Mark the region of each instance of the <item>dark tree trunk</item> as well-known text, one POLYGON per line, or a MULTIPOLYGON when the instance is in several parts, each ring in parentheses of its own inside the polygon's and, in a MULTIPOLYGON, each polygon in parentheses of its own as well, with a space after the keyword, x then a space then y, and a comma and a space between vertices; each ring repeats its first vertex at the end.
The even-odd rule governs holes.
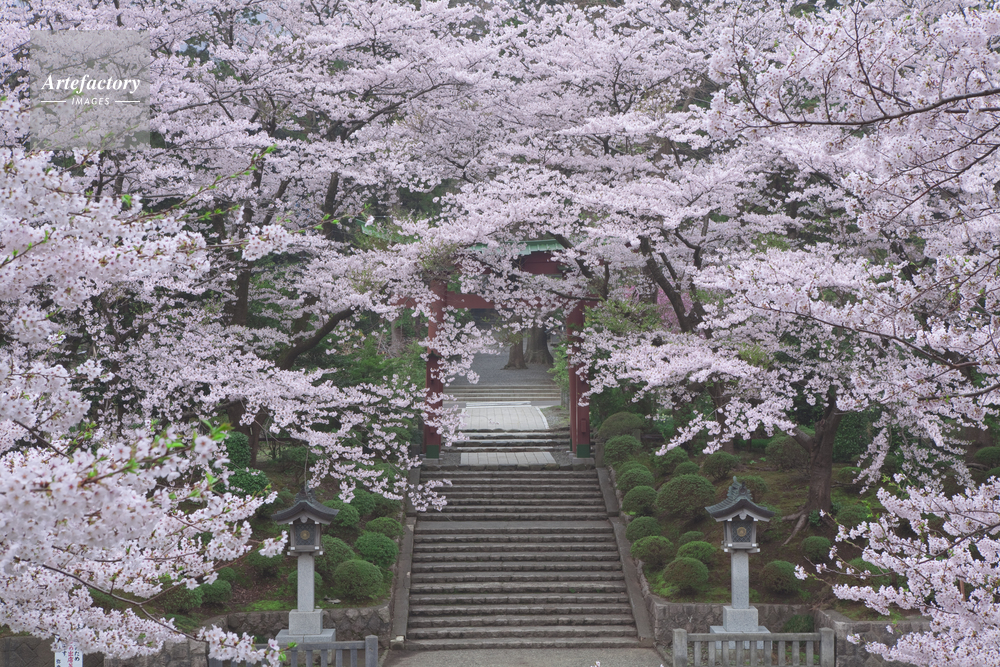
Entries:
POLYGON ((552 365, 554 360, 548 348, 547 340, 548 336, 547 332, 541 327, 532 327, 529 331, 527 338, 527 350, 525 354, 525 361, 529 364, 535 364, 552 365))
MULTIPOLYGON (((725 395, 725 387, 720 383, 714 382, 706 387, 713 402, 715 418, 717 422, 725 433, 725 415, 723 410, 729 401, 729 397, 725 395)), ((735 454, 735 443, 731 438, 724 441, 721 446, 721 450, 731 454, 735 454)))
POLYGON ((504 370, 513 369, 526 369, 527 367, 525 362, 522 339, 518 338, 517 342, 511 345, 509 349, 509 356, 507 364, 504 366, 504 370))

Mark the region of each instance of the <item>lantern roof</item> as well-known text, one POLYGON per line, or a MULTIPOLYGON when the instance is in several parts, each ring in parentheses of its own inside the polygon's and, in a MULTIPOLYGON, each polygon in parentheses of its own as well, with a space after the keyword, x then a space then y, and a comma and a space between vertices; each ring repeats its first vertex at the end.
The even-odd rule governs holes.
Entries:
POLYGON ((292 523, 296 521, 311 520, 325 525, 330 523, 340 510, 327 507, 316 499, 311 489, 304 485, 302 490, 295 497, 292 506, 276 513, 271 518, 277 523, 292 523))
POLYGON ((705 508, 713 518, 719 521, 728 520, 738 515, 744 518, 748 515, 758 520, 767 521, 774 516, 774 512, 758 505, 752 501, 751 494, 745 484, 740 482, 734 477, 733 482, 729 488, 725 499, 719 503, 705 508))

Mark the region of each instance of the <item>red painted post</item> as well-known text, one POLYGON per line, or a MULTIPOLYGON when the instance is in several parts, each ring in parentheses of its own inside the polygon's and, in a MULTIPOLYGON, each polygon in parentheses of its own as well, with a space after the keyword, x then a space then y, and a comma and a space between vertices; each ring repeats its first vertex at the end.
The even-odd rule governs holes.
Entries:
POLYGON ((584 304, 579 302, 567 316, 567 338, 570 344, 567 351, 569 358, 568 369, 569 375, 570 427, 571 443, 572 449, 579 458, 587 458, 591 457, 590 444, 589 404, 579 405, 580 398, 589 388, 589 384, 586 379, 578 374, 579 367, 575 362, 576 345, 580 342, 579 332, 584 328, 584 304))
MULTIPOLYGON (((431 289, 437 298, 432 308, 432 316, 428 322, 428 356, 426 364, 425 387, 425 397, 427 412, 433 415, 439 414, 442 407, 442 402, 439 397, 443 390, 443 383, 439 375, 440 358, 434 347, 434 342, 439 324, 443 321, 446 293, 446 284, 442 281, 434 281, 431 285, 431 289), (432 395, 438 395, 432 401, 432 395)), ((423 428, 423 450, 425 457, 435 459, 439 458, 442 439, 441 433, 433 426, 425 424, 423 428)))

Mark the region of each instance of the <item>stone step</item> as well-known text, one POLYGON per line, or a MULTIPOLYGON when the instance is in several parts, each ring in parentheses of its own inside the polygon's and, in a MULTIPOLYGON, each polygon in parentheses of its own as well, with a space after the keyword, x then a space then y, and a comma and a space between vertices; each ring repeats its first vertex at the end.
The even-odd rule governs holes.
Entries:
POLYGON ((594 497, 594 491, 586 489, 580 490, 563 490, 557 491, 524 489, 520 490, 512 489, 495 489, 484 491, 471 491, 464 487, 454 487, 446 491, 446 496, 449 500, 482 499, 509 499, 513 500, 524 499, 543 499, 547 501, 565 499, 588 499, 594 497))
POLYGON ((517 583, 545 585, 566 582, 579 582, 592 583, 597 582, 624 583, 620 562, 617 570, 611 569, 607 571, 592 571, 596 568, 584 568, 575 570, 535 568, 518 570, 514 568, 510 568, 476 571, 464 571, 452 570, 433 572, 411 572, 412 585, 421 584, 439 584, 445 586, 468 583, 479 584, 486 586, 510 583, 517 583))
POLYGON ((498 437, 490 437, 486 438, 466 439, 453 441, 453 448, 459 446, 469 448, 481 446, 529 446, 562 447, 566 449, 570 449, 570 439, 540 438, 520 438, 498 437))
POLYGON ((455 550, 434 552, 414 551, 414 572, 417 563, 436 562, 444 563, 477 562, 481 563, 494 562, 542 561, 571 561, 575 562, 620 561, 617 550, 594 551, 566 550, 540 548, 533 550, 520 549, 516 551, 502 550, 481 547, 474 550, 457 551, 455 550))
POLYGON ((472 512, 460 514, 443 512, 423 513, 419 515, 419 521, 430 523, 461 521, 489 521, 493 520, 500 521, 549 521, 553 520, 564 521, 570 521, 597 516, 608 516, 607 512, 596 512, 592 509, 584 509, 578 512, 567 511, 530 513, 526 512, 472 512))
POLYGON ((577 508, 581 511, 606 509, 603 498, 599 497, 561 498, 554 499, 548 498, 522 498, 518 499, 481 497, 475 498, 454 498, 447 495, 449 502, 441 511, 446 512, 492 512, 496 511, 515 512, 532 512, 542 508, 549 508, 555 511, 566 511, 577 508))
POLYGON ((463 627, 467 628, 519 626, 523 627, 566 626, 629 626, 635 633, 635 623, 630 613, 612 614, 604 612, 588 613, 561 613, 550 611, 536 615, 517 613, 488 614, 476 609, 475 615, 453 616, 417 616, 409 620, 407 628, 408 636, 413 629, 463 627))
POLYGON ((546 554, 566 553, 567 557, 572 556, 578 557, 610 554, 617 558, 619 553, 612 538, 599 543, 593 544, 583 541, 573 542, 561 541, 539 542, 503 542, 478 540, 467 542, 415 542, 413 552, 415 558, 430 555, 436 558, 456 558, 461 556, 478 557, 496 556, 501 557, 506 554, 548 553, 546 554))
MULTIPOLYGON (((477 608, 491 608, 491 606, 515 606, 522 609, 540 605, 565 606, 593 606, 599 609, 619 609, 630 604, 627 593, 615 592, 599 593, 542 593, 520 594, 515 593, 483 594, 477 592, 466 594, 410 594, 410 608, 428 609, 477 608)), ((446 610, 439 613, 448 613, 446 610)))
POLYGON ((591 649, 604 648, 639 648, 640 644, 637 637, 582 637, 500 638, 485 639, 481 638, 445 639, 430 639, 412 640, 408 637, 405 643, 406 650, 493 650, 516 649, 544 649, 559 648, 564 649, 587 648, 591 649))
POLYGON ((522 485, 529 484, 562 485, 571 486, 583 483, 599 484, 597 472, 593 470, 569 471, 556 470, 528 471, 515 470, 507 471, 476 471, 459 469, 448 471, 424 471, 421 475, 421 482, 433 480, 448 480, 453 485, 460 484, 507 484, 522 485))
POLYGON ((570 435, 568 429, 563 431, 518 431, 496 430, 470 430, 466 429, 461 431, 469 440, 490 439, 496 438, 505 439, 515 439, 519 440, 532 439, 570 441, 570 435))
MULTIPOLYGON (((432 560, 412 563, 412 574, 439 573, 453 573, 457 576, 475 573, 494 573, 498 574, 515 572, 522 573, 561 573, 587 573, 588 575, 607 572, 622 572, 622 564, 620 560, 589 560, 582 561, 546 560, 538 559, 538 554, 527 554, 535 560, 453 561, 432 560)), ((566 554, 555 554, 560 557, 566 554)))
POLYGON ((532 617, 542 616, 546 617, 588 615, 629 615, 629 622, 632 622, 630 607, 627 603, 614 604, 610 603, 594 604, 579 603, 547 604, 529 603, 531 604, 486 604, 472 605, 410 604, 410 616, 431 617, 499 617, 517 616, 532 617))
POLYGON ((426 639, 480 638, 485 639, 510 638, 535 638, 550 637, 569 638, 632 637, 636 637, 636 626, 614 625, 563 625, 541 626, 497 626, 433 628, 407 628, 407 639, 419 640, 426 639))
POLYGON ((613 593, 627 594, 626 585, 620 574, 617 580, 590 581, 574 580, 550 581, 514 581, 492 582, 477 581, 469 582, 412 582, 410 591, 412 596, 437 594, 485 596, 503 594, 515 594, 519 595, 545 593, 565 595, 578 594, 613 593))
MULTIPOLYGON (((470 447, 462 446, 452 446, 448 451, 460 454, 494 454, 539 453, 547 452, 550 453, 555 453, 563 451, 563 447, 516 446, 500 446, 496 447, 486 444, 483 444, 470 447)), ((518 466, 527 465, 528 469, 545 469, 541 466, 548 466, 554 469, 559 465, 554 463, 538 464, 530 464, 517 464, 518 466)), ((489 465, 487 464, 475 464, 478 465, 489 465)), ((472 466, 472 461, 468 463, 472 466)))
POLYGON ((415 535, 419 542, 419 536, 432 534, 459 535, 485 535, 501 541, 513 536, 528 535, 570 536, 568 540, 576 536, 603 535, 613 532, 610 522, 605 519, 597 520, 591 519, 568 521, 548 521, 531 524, 522 524, 506 521, 493 521, 473 522, 469 521, 427 522, 423 520, 429 512, 423 515, 415 528, 415 535))
POLYGON ((615 549, 615 540, 613 532, 609 530, 606 534, 586 534, 575 536, 542 534, 498 535, 492 536, 480 534, 442 534, 414 533, 414 552, 424 551, 426 546, 429 551, 474 549, 479 550, 514 550, 529 547, 536 550, 576 548, 578 545, 582 550, 589 544, 593 544, 594 549, 606 548, 615 549))

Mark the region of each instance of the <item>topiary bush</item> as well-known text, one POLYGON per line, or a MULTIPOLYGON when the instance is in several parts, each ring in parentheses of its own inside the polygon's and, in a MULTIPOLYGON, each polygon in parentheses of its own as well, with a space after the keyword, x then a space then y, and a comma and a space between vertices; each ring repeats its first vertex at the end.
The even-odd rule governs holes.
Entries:
POLYGON ((781 628, 781 633, 810 633, 815 631, 815 625, 813 616, 806 614, 797 614, 789 618, 781 628))
POLYGON ((651 486, 643 485, 639 485, 634 487, 625 494, 622 504, 622 510, 633 515, 648 516, 653 514, 656 497, 656 492, 651 486))
POLYGON ((709 577, 708 569, 705 564, 694 558, 685 557, 675 559, 664 568, 663 577, 665 582, 675 585, 683 591, 696 591, 703 588, 707 585, 709 577))
POLYGON ((986 479, 995 478, 993 477, 1000 479, 1000 467, 996 467, 986 472, 986 479))
POLYGON ((659 570, 667 562, 671 559, 674 549, 672 544, 667 538, 660 536, 648 536, 640 539, 633 544, 630 552, 633 558, 640 560, 652 570, 659 570))
POLYGON ((836 515, 837 521, 845 526, 849 529, 856 527, 861 523, 867 521, 870 517, 868 509, 863 505, 856 503, 851 503, 843 506, 836 515))
POLYGON ((352 499, 348 505, 356 509, 360 516, 369 516, 374 512, 376 505, 375 495, 365 489, 360 488, 356 488, 352 499))
POLYGON ((677 465, 674 470, 673 474, 674 478, 683 475, 696 475, 700 473, 700 467, 696 462, 690 461, 686 461, 677 465))
POLYGON ((626 529, 626 537, 629 542, 633 543, 647 536, 657 536, 661 535, 661 528, 659 522, 654 517, 641 517, 635 519, 629 523, 626 529))
POLYGON ((860 557, 849 560, 848 565, 855 571, 853 576, 844 577, 852 585, 872 586, 875 590, 883 586, 891 586, 891 575, 887 572, 860 557), (867 573, 867 577, 862 580, 858 578, 861 573, 867 573))
POLYGON ((231 567, 223 567, 218 570, 217 579, 220 580, 232 583, 237 579, 237 573, 235 569, 231 567))
POLYGON ((228 477, 228 490, 235 495, 241 497, 256 496, 264 494, 270 485, 270 481, 266 474, 261 471, 246 468, 233 470, 228 477))
POLYGON ((365 529, 367 531, 379 533, 391 538, 399 537, 403 535, 404 531, 403 527, 398 520, 386 516, 382 516, 371 520, 366 524, 365 529))
POLYGON ((1000 467, 1000 447, 993 446, 981 449, 975 453, 974 458, 975 462, 984 466, 988 469, 1000 467))
POLYGON ((774 464, 781 470, 798 470, 806 467, 809 462, 809 453, 789 437, 777 438, 767 445, 765 453, 768 462, 774 464))
POLYGON ((356 530, 360 521, 360 515, 358 510, 353 506, 338 500, 333 500, 322 503, 328 507, 340 510, 331 523, 331 527, 349 530, 356 530))
POLYGON ((374 598, 382 591, 383 579, 380 569, 368 561, 362 560, 349 560, 340 564, 334 572, 332 585, 334 593, 337 597, 353 602, 366 601, 374 598))
POLYGON ((263 556, 258 550, 254 550, 246 556, 246 563, 259 575, 265 577, 272 577, 276 575, 279 567, 285 562, 285 556, 280 553, 274 556, 270 557, 263 556))
POLYGON ((235 469, 242 469, 250 466, 251 456, 248 437, 243 433, 236 431, 232 431, 227 436, 225 440, 225 446, 229 462, 228 467, 235 469))
POLYGON ((729 476, 730 472, 740 464, 740 459, 736 456, 723 451, 717 451, 707 457, 702 466, 702 470, 705 475, 710 478, 717 481, 729 476))
POLYGON ((737 481, 746 485, 750 493, 753 500, 759 503, 769 492, 769 487, 763 478, 753 475, 737 476, 737 481))
POLYGON ((232 598, 232 587, 230 583, 221 579, 217 579, 211 584, 205 584, 201 586, 203 594, 203 604, 223 605, 232 598))
POLYGON ((691 542, 698 541, 704 541, 705 535, 702 531, 688 531, 681 535, 678 541, 678 545, 682 546, 691 542))
POLYGON ((842 484, 852 491, 859 490, 862 485, 858 480, 861 472, 860 468, 848 466, 836 471, 834 478, 838 483, 842 484))
POLYGON ((678 558, 694 558, 700 561, 710 568, 714 566, 719 552, 719 548, 707 542, 701 541, 691 541, 678 548, 677 555, 678 558))
POLYGON ((802 541, 802 552, 805 557, 813 562, 822 562, 827 560, 832 544, 830 540, 821 536, 811 536, 802 541))
POLYGON ((603 441, 607 441, 617 436, 627 435, 632 436, 636 430, 641 431, 647 427, 647 420, 643 416, 627 412, 619 412, 609 416, 602 424, 597 434, 597 439, 603 441))
POLYGON ((795 568, 793 564, 789 562, 780 560, 776 560, 766 564, 761 573, 761 581, 764 588, 769 591, 781 595, 790 594, 799 590, 799 581, 795 575, 795 568))
POLYGON ((604 459, 605 463, 613 465, 621 463, 634 456, 639 452, 641 446, 639 440, 630 435, 620 435, 609 439, 604 446, 604 459))
POLYGON ((674 473, 675 468, 679 465, 689 461, 689 456, 687 452, 679 446, 661 455, 653 457, 653 467, 657 474, 664 476, 668 476, 674 473))
POLYGON ((617 476, 620 476, 625 473, 634 470, 649 470, 643 463, 633 459, 629 459, 611 467, 615 470, 617 476))
POLYGON ((202 605, 204 592, 201 586, 194 589, 189 589, 183 584, 171 590, 162 597, 162 604, 165 611, 169 613, 186 613, 202 605))
POLYGON ((361 558, 383 568, 389 568, 395 562, 398 555, 398 547, 392 539, 380 533, 372 532, 364 532, 355 542, 354 547, 361 558))
POLYGON ((328 582, 333 581, 333 573, 342 562, 356 558, 356 553, 347 543, 340 539, 329 535, 322 535, 321 540, 323 555, 315 557, 315 569, 328 582))
POLYGON ((654 480, 653 474, 647 468, 633 468, 617 476, 617 488, 624 493, 627 493, 636 487, 641 486, 652 487, 654 480))
POLYGON ((656 510, 681 519, 690 519, 705 512, 704 508, 715 503, 715 490, 711 483, 704 477, 697 475, 680 475, 673 478, 661 487, 657 495, 655 506, 656 510))
POLYGON ((380 494, 372 494, 374 502, 374 508, 371 513, 372 516, 377 518, 384 517, 396 517, 401 511, 401 501, 388 498, 380 494))

